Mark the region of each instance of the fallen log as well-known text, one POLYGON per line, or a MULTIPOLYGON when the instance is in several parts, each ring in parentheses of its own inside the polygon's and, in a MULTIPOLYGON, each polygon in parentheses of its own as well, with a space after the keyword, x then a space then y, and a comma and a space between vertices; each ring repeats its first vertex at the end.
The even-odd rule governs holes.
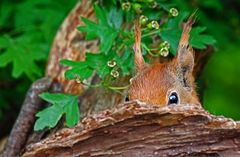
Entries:
POLYGON ((106 111, 86 117, 76 126, 72 128, 65 128, 60 130, 55 134, 40 142, 28 146, 22 156, 25 157, 53 157, 92 156, 96 157, 109 156, 139 157, 140 156, 192 156, 223 156, 234 157, 240 156, 240 122, 236 122, 231 119, 220 116, 213 116, 200 107, 188 104, 180 105, 174 105, 161 108, 135 101, 131 101, 123 104, 106 111))

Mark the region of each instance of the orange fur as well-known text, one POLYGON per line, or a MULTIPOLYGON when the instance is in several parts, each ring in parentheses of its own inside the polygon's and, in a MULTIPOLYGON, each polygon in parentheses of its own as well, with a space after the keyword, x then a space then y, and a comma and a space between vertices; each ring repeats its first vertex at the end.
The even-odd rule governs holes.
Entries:
POLYGON ((137 72, 141 71, 144 67, 144 60, 141 53, 141 30, 139 22, 139 18, 137 18, 137 20, 135 22, 135 30, 134 28, 135 34, 135 43, 133 48, 135 53, 135 67, 137 72))
POLYGON ((172 91, 178 93, 179 103, 184 104, 200 104, 195 90, 194 77, 193 79, 192 72, 194 64, 193 52, 192 48, 188 44, 189 35, 193 21, 191 16, 184 26, 181 38, 179 44, 177 52, 177 56, 171 61, 167 63, 159 63, 147 66, 145 64, 141 53, 140 44, 141 35, 139 23, 136 21, 135 30, 135 49, 134 47, 135 55, 135 66, 137 70, 136 76, 132 79, 129 90, 129 100, 137 99, 144 102, 156 105, 163 106, 168 105, 169 96, 172 91))

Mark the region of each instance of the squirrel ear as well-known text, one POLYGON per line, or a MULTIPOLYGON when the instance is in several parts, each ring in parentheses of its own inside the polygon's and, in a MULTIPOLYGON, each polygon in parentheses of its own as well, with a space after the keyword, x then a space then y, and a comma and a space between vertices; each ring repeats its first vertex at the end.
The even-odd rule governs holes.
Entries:
POLYGON ((139 18, 137 18, 135 22, 135 26, 134 30, 135 34, 135 43, 133 47, 134 53, 135 53, 134 56, 135 56, 134 58, 134 62, 136 70, 137 73, 141 71, 142 71, 142 68, 143 70, 145 64, 141 51, 141 28, 139 22, 139 18))
POLYGON ((191 29, 194 22, 193 18, 194 14, 192 15, 191 15, 187 22, 184 25, 183 30, 179 43, 177 51, 177 57, 176 55, 177 65, 177 69, 178 75, 183 81, 184 86, 187 87, 191 87, 191 82, 192 73, 194 65, 193 49, 192 48, 189 44, 188 42, 191 29))

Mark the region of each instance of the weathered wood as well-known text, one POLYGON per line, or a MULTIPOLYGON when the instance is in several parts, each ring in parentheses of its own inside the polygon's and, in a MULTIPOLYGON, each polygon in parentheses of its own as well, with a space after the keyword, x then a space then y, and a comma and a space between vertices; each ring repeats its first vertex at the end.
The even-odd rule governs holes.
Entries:
POLYGON ((59 60, 66 59, 76 61, 80 61, 85 59, 85 52, 97 52, 98 48, 98 41, 96 40, 88 41, 84 39, 85 35, 77 30, 77 26, 84 25, 81 19, 83 17, 93 20, 95 19, 95 14, 93 9, 93 5, 91 0, 83 0, 77 2, 74 8, 73 8, 60 27, 56 35, 51 49, 47 66, 46 71, 46 75, 52 78, 56 82, 62 84, 64 93, 65 92, 69 93, 78 94, 83 91, 83 87, 75 81, 70 81, 65 79, 64 74, 68 67, 59 64, 59 60))
POLYGON ((137 102, 129 102, 109 110, 84 118, 78 125, 73 128, 66 128, 61 130, 54 135, 38 143, 28 146, 22 157, 65 157, 92 156, 96 157, 109 156, 124 156, 128 157, 151 156, 217 156, 240 157, 240 122, 236 122, 231 119, 220 116, 214 116, 205 111, 200 107, 193 105, 174 105, 162 108, 137 102))
MULTIPOLYGON (((93 9, 93 5, 91 0, 83 0, 77 2, 75 6, 71 11, 62 24, 59 29, 52 46, 46 71, 46 76, 51 77, 54 82, 61 85, 63 89, 63 92, 75 94, 83 94, 80 98, 80 107, 82 115, 86 115, 109 108, 124 101, 124 97, 121 94, 114 92, 107 91, 102 88, 89 89, 78 83, 74 80, 69 80, 65 79, 64 74, 69 67, 58 64, 61 59, 67 59, 75 61, 84 61, 86 52, 97 53, 98 51, 98 40, 85 40, 85 34, 78 31, 77 27, 85 24, 81 21, 81 17, 87 18, 95 22, 95 14, 93 9)), ((129 79, 123 78, 122 80, 118 80, 118 86, 124 85, 128 84, 129 79)), ((89 83, 96 83, 96 74, 95 74, 86 81, 89 83)))
POLYGON ((39 96, 39 94, 46 91, 50 88, 52 81, 50 78, 42 78, 33 83, 27 93, 23 104, 17 120, 16 120, 12 130, 7 140, 7 142, 3 151, 0 155, 2 157, 13 157, 18 156, 22 149, 24 147, 28 137, 28 133, 29 133, 34 123, 35 115, 41 107, 42 105, 42 101, 39 96))

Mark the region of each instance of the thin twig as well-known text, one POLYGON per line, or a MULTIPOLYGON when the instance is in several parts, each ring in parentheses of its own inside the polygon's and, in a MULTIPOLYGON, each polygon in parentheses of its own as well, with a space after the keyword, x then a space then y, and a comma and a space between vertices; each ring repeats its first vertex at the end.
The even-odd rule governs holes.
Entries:
POLYGON ((42 101, 38 95, 43 92, 47 91, 50 88, 52 81, 50 78, 45 77, 41 79, 40 79, 33 83, 29 90, 28 91, 25 99, 18 117, 13 127, 6 144, 4 150, 0 156, 3 157, 15 157, 19 156, 22 149, 25 145, 28 135, 29 132, 33 125, 35 119, 35 115, 38 110, 40 109, 42 102, 42 101))

